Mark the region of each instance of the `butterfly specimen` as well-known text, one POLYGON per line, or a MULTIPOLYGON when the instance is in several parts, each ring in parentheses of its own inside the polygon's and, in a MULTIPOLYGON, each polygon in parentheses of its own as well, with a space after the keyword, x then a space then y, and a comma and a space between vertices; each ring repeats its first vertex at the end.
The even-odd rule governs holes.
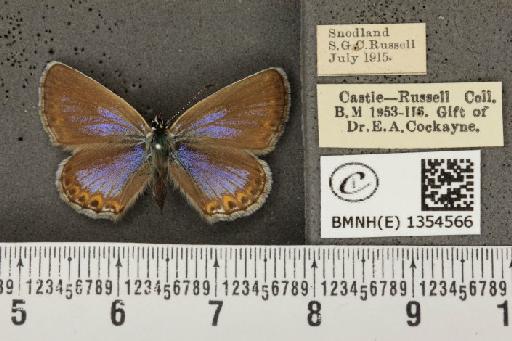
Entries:
POLYGON ((162 208, 166 197, 168 180, 181 190, 187 200, 209 223, 230 220, 249 215, 262 206, 271 188, 271 173, 266 163, 256 156, 266 154, 272 150, 283 131, 289 109, 289 86, 285 73, 279 68, 269 68, 232 84, 218 91, 189 108, 173 122, 165 121, 158 114, 149 126, 141 115, 124 100, 94 80, 67 65, 57 62, 50 62, 41 77, 40 92, 40 113, 43 124, 53 143, 73 153, 59 165, 56 183, 61 198, 79 212, 91 217, 119 220, 148 185, 156 202, 162 208))

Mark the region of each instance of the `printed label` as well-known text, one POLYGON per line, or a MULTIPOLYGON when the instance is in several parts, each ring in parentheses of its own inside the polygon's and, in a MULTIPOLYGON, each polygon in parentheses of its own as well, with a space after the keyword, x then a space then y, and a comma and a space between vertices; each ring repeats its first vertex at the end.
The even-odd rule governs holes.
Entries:
POLYGON ((321 238, 330 238, 455 235, 480 234, 480 151, 440 151, 435 152, 388 154, 377 154, 334 156, 321 156, 321 238))
POLYGON ((426 32, 424 23, 410 23, 406 24, 372 24, 338 25, 317 25, 317 56, 318 76, 324 76, 367 74, 385 74, 390 75, 394 74, 421 75, 426 74, 426 32))
POLYGON ((317 84, 319 128, 319 147, 362 148, 442 148, 488 146, 503 146, 502 105, 501 82, 470 82, 466 83, 384 84, 317 84))

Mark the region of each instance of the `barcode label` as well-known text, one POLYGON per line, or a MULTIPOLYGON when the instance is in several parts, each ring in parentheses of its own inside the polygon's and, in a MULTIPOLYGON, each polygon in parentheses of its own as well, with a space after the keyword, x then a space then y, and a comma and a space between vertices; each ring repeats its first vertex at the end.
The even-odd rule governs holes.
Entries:
POLYGON ((435 152, 333 156, 321 156, 321 238, 343 238, 366 237, 454 235, 480 234, 480 151, 441 151, 435 152))
POLYGON ((470 159, 422 159, 422 210, 427 211, 472 211, 474 208, 474 162, 470 159))

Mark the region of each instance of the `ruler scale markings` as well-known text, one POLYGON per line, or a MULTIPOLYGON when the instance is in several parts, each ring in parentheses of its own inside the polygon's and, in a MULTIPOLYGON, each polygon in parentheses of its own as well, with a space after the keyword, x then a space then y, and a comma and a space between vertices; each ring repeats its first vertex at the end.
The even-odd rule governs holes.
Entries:
POLYGON ((248 274, 248 259, 247 248, 245 248, 244 251, 244 278, 247 278, 248 274))
POLYGON ((282 257, 283 263, 283 277, 284 279, 288 278, 285 276, 287 276, 286 272, 287 266, 286 261, 287 257, 286 256, 286 252, 283 258, 282 257))
POLYGON ((189 247, 185 248, 185 278, 188 278, 189 263, 188 254, 188 248, 189 247))
MULTIPOLYGON (((385 278, 385 268, 384 263, 385 265, 385 260, 384 251, 382 252, 381 261, 381 278, 385 278)), ((389 261, 389 257, 387 258, 389 261)), ((388 255, 389 256, 389 252, 388 255)))
POLYGON ((373 250, 372 249, 371 255, 371 259, 372 273, 372 277, 374 280, 375 276, 375 254, 373 250))
POLYGON ((293 252, 292 264, 293 268, 293 278, 296 279, 296 250, 294 247, 293 252))
MULTIPOLYGON (((265 247, 264 252, 264 260, 263 258, 264 266, 264 281, 266 284, 267 280, 267 257, 266 252, 267 254, 267 250, 265 247)), ((304 277, 306 272, 304 269, 304 277)))
POLYGON ((445 257, 444 252, 444 248, 442 248, 441 251, 441 276, 444 280, 445 268, 444 261, 445 257))
POLYGON ((169 248, 166 248, 166 256, 165 260, 166 266, 166 283, 169 283, 169 264, 170 260, 169 255, 169 248))
MULTIPOLYGON (((364 251, 363 249, 361 262, 362 266, 362 283, 366 282, 365 281, 365 264, 366 260, 365 259, 364 251)), ((358 257, 359 259, 359 254, 358 257)))
POLYGON ((209 249, 205 249, 204 260, 205 258, 205 265, 204 269, 205 273, 205 279, 208 279, 208 252, 207 250, 209 249))
POLYGON ((313 297, 316 297, 316 273, 317 267, 316 260, 315 251, 313 251, 313 261, 311 266, 313 270, 313 297))
POLYGON ((38 250, 38 276, 40 279, 41 275, 41 270, 42 258, 42 254, 41 247, 39 247, 38 250))
POLYGON ((198 250, 196 247, 194 257, 194 278, 198 279, 198 250))
POLYGON ((454 263, 455 262, 454 255, 454 249, 452 246, 451 251, 450 257, 451 269, 451 277, 453 280, 454 276, 454 272, 455 268, 454 263))
POLYGON ((78 247, 78 255, 77 259, 78 263, 78 276, 80 279, 81 275, 81 249, 82 248, 78 247))
POLYGON ((276 278, 277 276, 277 257, 276 250, 277 249, 273 248, 273 256, 272 253, 272 248, 269 253, 271 258, 273 259, 273 277, 276 278))
POLYGON ((404 279, 405 277, 405 257, 404 253, 405 253, 404 249, 402 249, 401 256, 401 278, 404 279))
POLYGON ((110 265, 111 253, 111 248, 110 245, 107 249, 107 277, 110 278, 110 269, 111 263, 110 265))
MULTIPOLYGON (((29 277, 32 277, 32 249, 34 248, 30 247, 29 248, 29 262, 28 273, 29 277)), ((1 270, 0 272, 0 278, 1 276, 1 270)), ((1 255, 1 250, 0 253, 1 255)), ((1 269, 1 264, 0 267, 1 269)))
POLYGON ((238 249, 235 249, 234 252, 234 275, 236 279, 238 275, 238 249))
POLYGON ((179 257, 178 252, 176 249, 175 265, 175 278, 178 279, 179 277, 179 257))
POLYGON ((422 247, 421 252, 421 277, 423 280, 425 276, 424 267, 424 250, 422 247))
MULTIPOLYGON (((133 249, 131 250, 132 252, 130 252, 130 247, 126 248, 126 263, 127 263, 126 269, 126 274, 127 278, 128 278, 132 277, 130 275, 131 261, 130 263, 131 255, 132 253, 133 255, 133 249)), ((123 255, 124 253, 125 251, 123 251, 123 255)))
POLYGON ((512 284, 512 257, 510 253, 508 251, 508 258, 510 259, 510 263, 509 263, 508 267, 510 271, 511 277, 510 275, 510 280, 512 284))
POLYGON ((118 253, 118 258, 115 266, 116 268, 116 283, 117 297, 120 297, 120 280, 122 263, 121 262, 121 258, 119 254, 118 253))
POLYGON ((336 267, 336 263, 335 250, 334 248, 331 249, 332 255, 332 277, 334 278, 336 277, 336 273, 335 271, 336 267))
POLYGON ((149 253, 150 251, 149 247, 146 247, 146 278, 149 278, 150 276, 150 255, 149 253))
POLYGON ((394 280, 395 276, 395 254, 394 256, 395 252, 394 253, 395 248, 391 249, 391 257, 392 273, 392 277, 394 280))
POLYGON ((50 246, 48 253, 48 275, 49 279, 51 276, 51 272, 52 268, 51 263, 52 265, 52 254, 51 250, 52 250, 50 246))
POLYGON ((326 276, 325 271, 325 259, 326 261, 325 253, 325 249, 322 249, 322 254, 321 258, 322 262, 322 277, 324 280, 326 276))
POLYGON ((136 278, 139 279, 140 277, 140 247, 137 247, 136 250, 136 257, 135 261, 136 269, 136 278))
POLYGON ((414 254, 412 254, 411 261, 410 270, 411 268, 411 280, 412 296, 414 299, 415 295, 415 273, 416 267, 414 258, 414 254))
POLYGON ((257 259, 258 261, 257 254, 257 250, 255 247, 252 249, 250 249, 254 251, 253 257, 254 261, 254 278, 256 279, 258 277, 257 274, 257 259))
POLYGON ((504 279, 504 268, 503 249, 500 249, 500 253, 501 265, 501 278, 504 279))
POLYGON ((306 250, 304 247, 303 252, 303 277, 305 280, 306 276, 306 250))
MULTIPOLYGON (((217 256, 217 252, 215 249, 215 257, 213 266, 214 268, 214 283, 215 297, 218 297, 218 269, 219 265, 217 256)), ((226 259, 228 258, 226 257, 225 257, 226 259)))
POLYGON ((11 267, 12 263, 12 248, 9 248, 9 252, 8 267, 8 271, 9 277, 12 277, 12 271, 11 267))
POLYGON ((491 261, 491 276, 494 280, 495 275, 495 271, 494 256, 494 248, 493 250, 492 248, 490 253, 491 253, 490 257, 491 261))
POLYGON ((61 250, 62 250, 59 246, 58 251, 58 275, 60 279, 61 276, 61 250))
POLYGON ((465 282, 464 275, 464 269, 465 261, 464 257, 461 257, 460 261, 461 263, 461 280, 463 284, 465 282))
MULTIPOLYGON (((229 258, 230 261, 232 259, 232 255, 231 251, 232 251, 230 248, 229 256, 227 250, 228 249, 224 249, 224 278, 227 279, 228 277, 228 256, 229 258)), ((222 252, 221 254, 221 259, 222 257, 222 252)), ((236 278, 236 275, 235 276, 236 278)))
POLYGON ((481 277, 485 276, 484 275, 484 250, 482 247, 480 250, 480 263, 481 277))
POLYGON ((98 250, 97 259, 97 268, 98 266, 97 273, 97 277, 100 278, 101 278, 101 260, 102 258, 101 249, 99 246, 98 250))
POLYGON ((345 249, 343 249, 342 254, 342 269, 341 269, 343 274, 342 276, 344 280, 345 278, 345 249))
MULTIPOLYGON (((254 264, 254 280, 257 284, 259 279, 264 279, 264 283, 268 283, 268 271, 273 271, 272 293, 275 288, 277 293, 270 294, 266 300, 276 296, 283 299, 291 299, 297 295, 281 287, 289 276, 295 279, 297 269, 300 277, 300 256, 305 266, 303 274, 304 281, 310 289, 303 296, 315 298, 323 304, 334 303, 335 288, 325 286, 345 278, 345 261, 352 261, 352 278, 359 294, 345 296, 349 304, 353 299, 368 300, 375 296, 392 299, 388 290, 379 289, 375 295, 365 283, 380 283, 400 275, 395 266, 401 266, 402 277, 407 283, 405 296, 416 299, 422 304, 430 299, 432 287, 425 288, 433 283, 439 288, 441 279, 450 278, 448 295, 440 294, 437 290, 438 301, 443 297, 443 302, 454 299, 458 302, 487 299, 493 307, 503 302, 504 298, 496 303, 490 300, 501 295, 507 297, 512 286, 512 264, 511 249, 507 247, 424 247, 416 246, 378 247, 368 246, 290 247, 190 246, 181 247, 145 246, 66 245, 58 246, 32 245, 26 246, 22 244, 14 246, 0 245, 0 255, 7 255, 0 263, 3 268, 0 277, 5 274, 14 288, 14 294, 24 298, 35 294, 34 290, 28 292, 29 281, 34 288, 36 278, 43 286, 37 294, 56 298, 55 289, 49 293, 47 282, 57 286, 56 280, 65 275, 67 262, 67 279, 74 297, 61 296, 73 301, 80 297, 89 297, 89 293, 85 294, 76 293, 77 280, 84 280, 80 269, 87 261, 87 271, 83 271, 88 278, 97 274, 97 280, 110 279, 110 263, 115 277, 115 297, 123 300, 135 294, 121 284, 130 279, 130 267, 133 271, 137 265, 146 266, 146 277, 150 280, 160 277, 160 263, 166 260, 166 282, 169 283, 169 252, 176 252, 176 278, 180 277, 180 266, 186 278, 193 275, 195 280, 206 279, 207 267, 202 271, 204 264, 212 264, 215 278, 214 289, 203 295, 211 297, 230 297, 234 295, 225 284, 218 282, 220 268, 224 266, 224 276, 227 282, 242 276, 252 279, 251 270, 254 264), (477 289, 470 293, 469 280, 477 282, 477 289), (368 289, 368 297, 363 299, 360 294, 368 289), (273 261, 273 269, 267 268, 268 261, 273 261), (501 281, 505 281, 508 285, 503 290, 501 281), (441 263, 439 269, 435 269, 435 262, 441 263), (34 271, 32 266, 38 264, 38 272, 34 271), (48 275, 48 279, 41 277, 41 272, 48 275), (120 267, 128 267, 125 274, 120 267), (498 296, 491 292, 497 288, 498 296), (127 252, 127 258, 120 257, 127 252), (243 261, 243 275, 240 267, 243 261)), ((91 296, 108 297, 104 289, 100 290, 94 285, 91 296)), ((261 297, 252 291, 237 296, 240 300, 249 297, 261 297)), ((180 296, 194 297, 198 294, 191 289, 187 295, 182 286, 180 296)), ((139 297, 156 296, 155 289, 139 297)), ((39 302, 35 298, 26 309, 39 302)), ((301 282, 299 282, 299 297, 301 297, 301 282)), ((177 307, 182 304, 181 299, 175 303, 177 307)), ((131 310, 131 302, 127 311, 131 310)))
POLYGON ((352 253, 351 257, 352 261, 352 278, 355 279, 355 258, 354 249, 352 249, 352 253))
POLYGON ((18 272, 18 295, 21 295, 21 289, 22 273, 22 269, 24 265, 23 262, 22 257, 21 248, 20 246, 19 259, 19 260, 17 264, 18 272))
MULTIPOLYGON (((490 257, 491 261, 491 277, 494 278, 494 254, 493 249, 491 249, 491 253, 490 257)), ((489 259, 489 252, 486 252, 486 257, 488 261, 489 259)), ((486 249, 486 251, 489 251, 489 249, 486 249)))
POLYGON ((472 247, 471 252, 471 276, 473 280, 474 277, 474 250, 472 247))

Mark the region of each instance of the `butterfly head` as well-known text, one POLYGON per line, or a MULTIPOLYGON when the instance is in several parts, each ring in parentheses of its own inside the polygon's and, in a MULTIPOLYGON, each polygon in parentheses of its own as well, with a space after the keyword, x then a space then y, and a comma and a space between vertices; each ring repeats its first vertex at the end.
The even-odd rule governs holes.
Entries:
POLYGON ((155 132, 161 132, 165 131, 168 127, 168 125, 164 120, 161 114, 157 114, 153 119, 151 122, 151 127, 154 133, 155 132))

